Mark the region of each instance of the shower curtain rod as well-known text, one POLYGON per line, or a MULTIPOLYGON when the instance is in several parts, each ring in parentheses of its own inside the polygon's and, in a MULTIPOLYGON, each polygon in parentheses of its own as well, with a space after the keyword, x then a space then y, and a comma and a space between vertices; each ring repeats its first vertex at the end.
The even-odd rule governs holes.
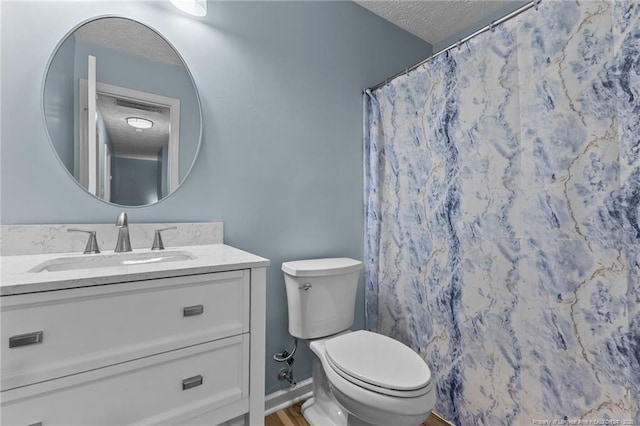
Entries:
POLYGON ((494 21, 490 24, 461 39, 457 42, 431 55, 427 58, 412 66, 386 79, 372 87, 363 91, 366 92, 375 90, 387 84, 391 81, 400 76, 405 75, 438 56, 454 48, 459 48, 464 43, 480 34, 493 29, 495 26, 507 21, 517 16, 523 12, 533 7, 537 9, 541 0, 534 0, 499 19, 494 21))

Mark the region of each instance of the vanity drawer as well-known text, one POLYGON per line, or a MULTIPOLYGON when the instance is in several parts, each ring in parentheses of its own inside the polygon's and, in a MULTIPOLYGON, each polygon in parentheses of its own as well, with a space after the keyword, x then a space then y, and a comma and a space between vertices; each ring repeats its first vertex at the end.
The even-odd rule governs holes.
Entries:
POLYGON ((56 378, 209 341, 249 332, 249 271, 226 272, 171 278, 21 295, 1 297, 0 316, 2 332, 2 390, 13 388, 56 378))
POLYGON ((248 371, 249 337, 245 334, 169 352, 113 366, 8 391, 2 393, 2 425, 23 426, 41 422, 42 426, 57 425, 85 425, 174 424, 193 417, 230 404, 237 407, 248 395, 248 371))

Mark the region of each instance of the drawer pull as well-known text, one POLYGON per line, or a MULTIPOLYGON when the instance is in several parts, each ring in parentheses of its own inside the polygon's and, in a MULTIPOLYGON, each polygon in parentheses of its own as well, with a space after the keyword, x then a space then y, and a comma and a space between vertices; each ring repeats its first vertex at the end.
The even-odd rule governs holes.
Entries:
POLYGON ((182 389, 185 390, 202 385, 203 383, 203 377, 202 375, 198 375, 188 378, 184 379, 182 382, 182 389))
POLYGON ((43 423, 41 422, 36 422, 38 423, 34 423, 27 426, 43 426, 43 423))
POLYGON ((183 309, 183 316, 187 317, 190 316, 194 316, 202 314, 204 309, 202 305, 193 305, 195 306, 191 306, 185 307, 183 309))
POLYGON ((9 338, 9 348, 24 346, 33 344, 42 343, 43 339, 43 331, 34 332, 13 336, 9 338))

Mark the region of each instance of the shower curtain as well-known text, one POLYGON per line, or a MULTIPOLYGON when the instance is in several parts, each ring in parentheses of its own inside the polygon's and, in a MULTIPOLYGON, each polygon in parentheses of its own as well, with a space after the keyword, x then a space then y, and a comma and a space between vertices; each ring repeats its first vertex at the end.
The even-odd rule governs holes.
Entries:
POLYGON ((437 57, 365 96, 365 272, 367 328, 396 338, 416 350, 430 366, 438 390, 435 411, 458 425, 602 424, 640 424, 640 6, 638 1, 547 1, 437 57))

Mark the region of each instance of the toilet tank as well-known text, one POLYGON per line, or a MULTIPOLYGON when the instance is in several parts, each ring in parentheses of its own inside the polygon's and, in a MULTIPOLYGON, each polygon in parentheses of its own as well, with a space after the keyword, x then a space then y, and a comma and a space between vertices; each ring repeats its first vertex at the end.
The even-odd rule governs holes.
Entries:
POLYGON ((312 339, 332 335, 348 329, 353 323, 359 273, 362 268, 362 262, 349 258, 328 258, 283 262, 282 267, 284 274, 288 305, 289 323, 289 332, 292 336, 303 339, 312 339))

